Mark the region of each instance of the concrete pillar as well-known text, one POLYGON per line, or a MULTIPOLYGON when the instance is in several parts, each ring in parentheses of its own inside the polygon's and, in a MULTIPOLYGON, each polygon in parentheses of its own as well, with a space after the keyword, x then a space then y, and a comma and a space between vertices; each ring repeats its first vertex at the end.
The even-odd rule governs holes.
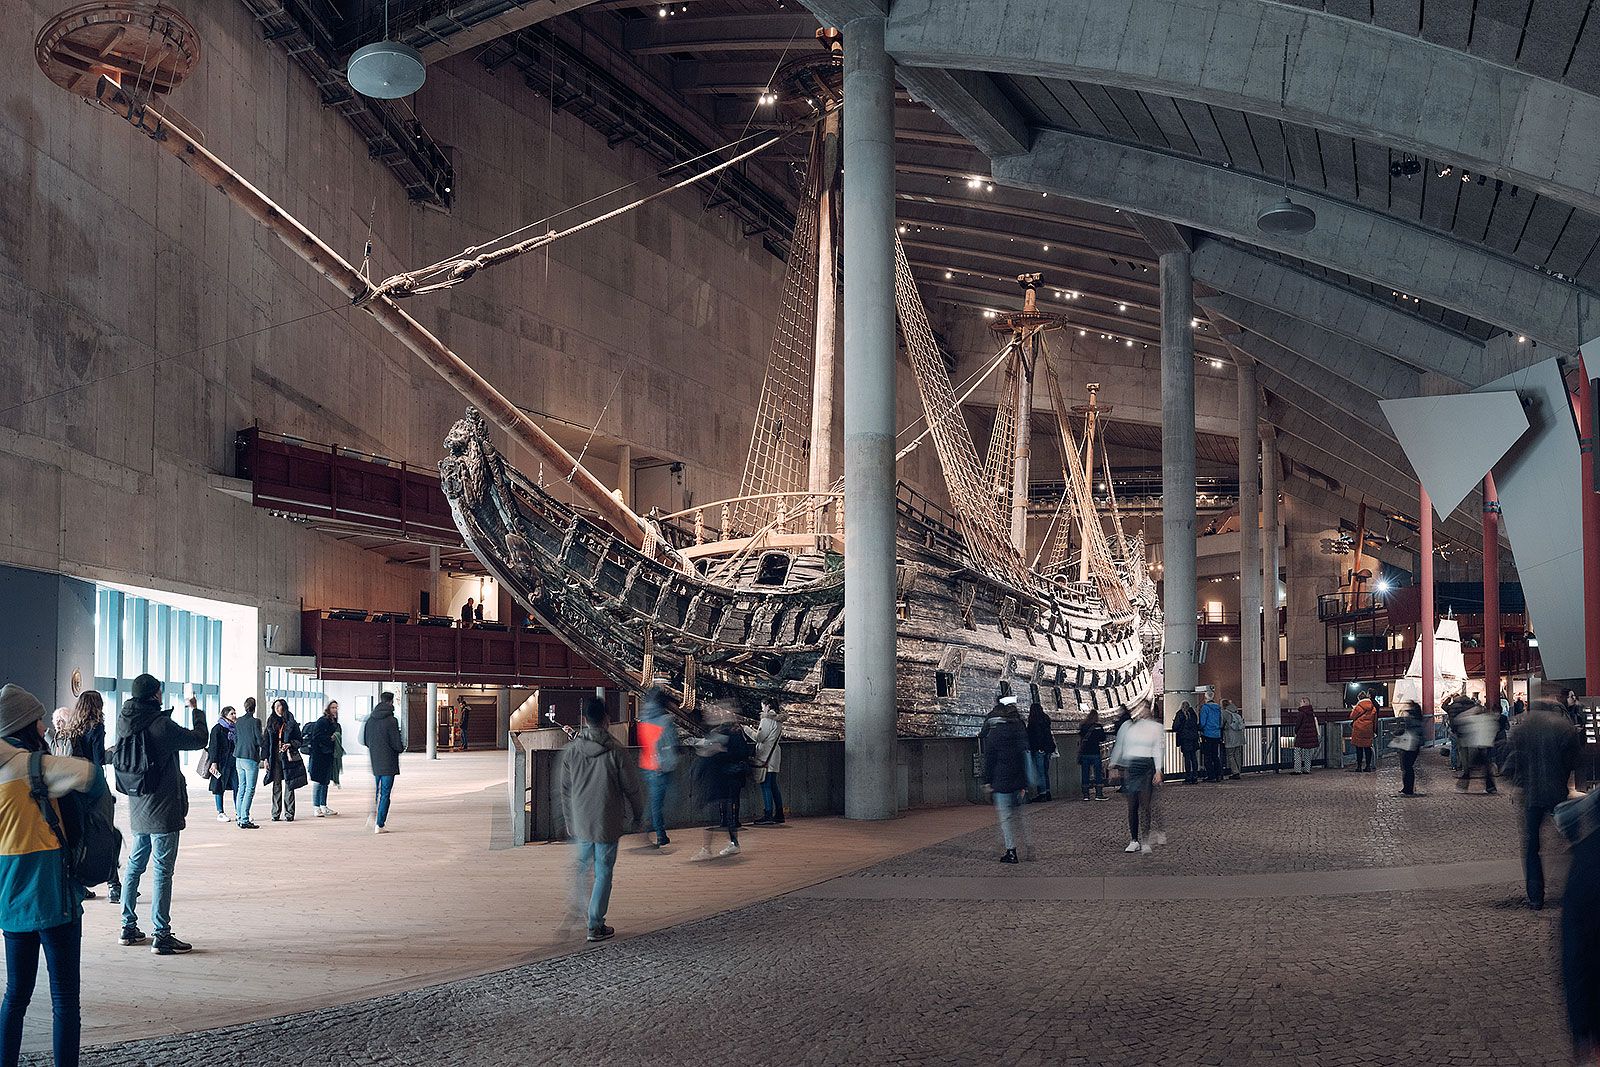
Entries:
POLYGON ((438 759, 437 743, 439 723, 438 700, 438 687, 436 683, 428 682, 426 689, 426 698, 427 704, 426 727, 427 733, 425 746, 428 760, 438 759))
POLYGON ((1246 357, 1236 354, 1238 397, 1237 426, 1240 527, 1239 544, 1239 596, 1241 677, 1239 705, 1247 725, 1263 723, 1263 587, 1259 530, 1260 486, 1258 410, 1259 406, 1255 364, 1246 357))
POLYGON ((1483 527, 1483 586, 1484 610, 1483 652, 1486 706, 1498 713, 1501 688, 1501 631, 1499 565, 1499 504, 1492 474, 1487 474, 1483 483, 1482 523, 1483 527))
POLYGON ((394 694, 395 713, 404 748, 409 748, 409 702, 405 683, 398 681, 392 681, 387 685, 386 690, 394 694))
POLYGON ((1280 601, 1278 592, 1280 525, 1278 503, 1280 466, 1275 429, 1266 425, 1261 432, 1261 447, 1263 614, 1262 643, 1266 677, 1263 693, 1263 722, 1270 724, 1282 722, 1282 698, 1280 676, 1280 601))
POLYGON ((440 600, 440 580, 441 562, 439 545, 429 547, 429 581, 428 585, 429 613, 434 614, 444 614, 440 600))
POLYGON ((1421 643, 1421 689, 1424 717, 1432 717, 1438 710, 1435 688, 1435 627, 1433 524, 1433 507, 1426 489, 1419 485, 1419 564, 1420 598, 1419 639, 1421 643))
POLYGON ((844 28, 844 160, 844 250, 849 282, 844 288, 844 401, 846 577, 845 816, 854 819, 886 819, 896 815, 896 633, 895 380, 896 330, 894 229, 894 67, 884 49, 885 17, 871 16, 851 19, 844 28))
POLYGON ((1169 717, 1184 699, 1191 699, 1199 674, 1194 654, 1197 639, 1195 394, 1191 254, 1185 251, 1163 253, 1159 259, 1162 331, 1161 369, 1163 496, 1162 518, 1163 600, 1165 627, 1163 690, 1169 717))

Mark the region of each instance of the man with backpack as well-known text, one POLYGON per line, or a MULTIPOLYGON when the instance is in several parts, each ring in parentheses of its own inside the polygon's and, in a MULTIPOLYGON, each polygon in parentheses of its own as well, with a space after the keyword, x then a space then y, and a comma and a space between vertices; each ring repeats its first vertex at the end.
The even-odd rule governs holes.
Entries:
POLYGON ((137 927, 137 905, 141 880, 153 857, 155 867, 151 913, 154 936, 152 951, 160 956, 188 952, 193 947, 173 935, 170 920, 172 882, 181 831, 186 827, 188 796, 177 753, 205 748, 209 739, 203 711, 196 708, 191 728, 180 727, 160 705, 162 683, 147 673, 133 680, 132 697, 122 706, 117 719, 117 740, 113 761, 119 791, 129 795, 133 840, 123 877, 121 945, 128 946, 147 943, 151 939, 137 927))

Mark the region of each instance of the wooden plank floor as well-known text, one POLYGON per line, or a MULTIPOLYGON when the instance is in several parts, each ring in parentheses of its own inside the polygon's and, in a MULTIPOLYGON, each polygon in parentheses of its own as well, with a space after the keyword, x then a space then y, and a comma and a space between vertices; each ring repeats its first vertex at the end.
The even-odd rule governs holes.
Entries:
MULTIPOLYGON (((85 1046, 267 1018, 513 966, 584 947, 563 930, 571 851, 563 844, 508 847, 503 752, 447 754, 435 762, 407 755, 395 789, 387 835, 370 832, 370 795, 363 780, 330 796, 339 818, 312 819, 309 790, 299 791, 300 815, 293 824, 269 822, 270 794, 259 790, 252 814, 264 828, 248 832, 215 820, 211 797, 196 787, 178 861, 172 914, 174 932, 196 946, 192 955, 166 958, 116 944, 120 910, 101 900, 86 902, 83 962, 85 1046)), ((881 825, 820 818, 742 834, 743 856, 706 863, 689 862, 700 843, 699 831, 683 831, 663 853, 642 847, 643 836, 624 839, 609 920, 623 938, 759 901, 967 832, 994 819, 986 806, 921 811, 881 825)), ((24 1041, 30 1051, 49 1047, 48 990, 41 972, 24 1041)), ((140 907, 140 925, 148 932, 149 873, 140 907)))

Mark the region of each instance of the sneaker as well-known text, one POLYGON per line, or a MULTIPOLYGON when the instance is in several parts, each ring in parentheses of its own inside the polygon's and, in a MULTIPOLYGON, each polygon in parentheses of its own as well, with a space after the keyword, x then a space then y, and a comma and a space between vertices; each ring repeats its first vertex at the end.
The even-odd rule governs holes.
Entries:
POLYGON ((314 808, 314 813, 315 817, 320 818, 325 816, 324 810, 320 807, 314 808))
POLYGON ((764 816, 755 820, 752 825, 757 827, 773 825, 775 820, 770 816, 764 815, 764 816))
POLYGON ((726 857, 739 854, 741 850, 737 842, 731 842, 718 853, 718 857, 726 857))
POLYGON ((663 833, 658 838, 656 842, 657 847, 663 847, 670 844, 670 839, 667 835, 663 833))
POLYGON ((1151 843, 1147 842, 1141 845, 1139 849, 1140 853, 1148 855, 1153 853, 1154 849, 1151 843))
POLYGON ((374 826, 374 834, 384 834, 388 833, 386 828, 382 826, 374 826))
POLYGON ((335 817, 340 814, 325 805, 322 809, 322 815, 328 817, 335 817))
POLYGON ((232 821, 224 812, 218 812, 216 818, 218 822, 225 822, 232 821))
POLYGON ((1080 798, 1082 802, 1088 802, 1092 799, 1089 794, 1086 793, 1080 798))
POLYGON ((1093 797, 1093 800, 1103 802, 1107 801, 1111 799, 1102 794, 1098 794, 1093 797))
POLYGON ((189 953, 194 946, 180 940, 170 933, 156 936, 152 948, 152 953, 159 955, 167 955, 189 953))
POLYGON ((251 821, 247 821, 239 824, 239 829, 256 829, 260 828, 258 824, 256 824, 251 821))
POLYGON ((141 945, 149 942, 150 938, 136 926, 123 926, 119 940, 119 943, 124 946, 130 946, 141 945))
POLYGON ((113 885, 110 890, 108 896, 108 902, 115 905, 121 903, 121 890, 119 885, 113 885))
POLYGON ((1154 844, 1158 846, 1165 846, 1167 843, 1167 836, 1164 831, 1155 831, 1153 836, 1154 838, 1154 844))
POLYGON ((597 928, 592 928, 588 931, 586 940, 589 942, 602 942, 611 939, 615 934, 614 928, 604 925, 597 928))
POLYGON ((714 856, 708 847, 703 847, 691 857, 692 861, 704 861, 709 860, 714 856))
POLYGON ((88 889, 84 889, 84 900, 93 900, 98 899, 98 894, 92 890, 88 889))
POLYGON ((1124 850, 1125 853, 1136 853, 1140 851, 1140 843, 1136 840, 1131 840, 1124 850))
POLYGON ((1016 864, 1019 862, 1017 853, 1015 849, 1007 849, 999 861, 1008 864, 1016 864))

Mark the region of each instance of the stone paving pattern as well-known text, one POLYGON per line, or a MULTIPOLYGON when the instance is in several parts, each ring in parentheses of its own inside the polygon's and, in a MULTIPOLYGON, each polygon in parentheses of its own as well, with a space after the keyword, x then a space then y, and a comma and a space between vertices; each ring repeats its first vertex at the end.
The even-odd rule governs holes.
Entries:
MULTIPOLYGON (((152 1066, 345 1064, 485 1067, 527 1063, 944 1063, 1377 1065, 1559 1064, 1569 1062, 1555 962, 1556 907, 1537 914, 1519 906, 1516 884, 1443 890, 1225 901, 1081 902, 962 900, 828 900, 783 896, 705 919, 479 978, 197 1035, 133 1043, 88 1052, 85 1065, 152 1066)), ((1324 866, 1502 856, 1515 849, 1514 797, 1457 796, 1443 773, 1434 773, 1435 794, 1396 809, 1386 801, 1387 777, 1335 773, 1170 791, 1174 844, 1150 857, 1121 855, 1113 804, 1056 803, 1032 809, 1044 856, 1021 873, 1147 870, 1302 869, 1327 849, 1324 866)), ((855 878, 930 873, 986 879, 1015 876, 995 861, 991 832, 983 831, 879 864, 855 878)))

